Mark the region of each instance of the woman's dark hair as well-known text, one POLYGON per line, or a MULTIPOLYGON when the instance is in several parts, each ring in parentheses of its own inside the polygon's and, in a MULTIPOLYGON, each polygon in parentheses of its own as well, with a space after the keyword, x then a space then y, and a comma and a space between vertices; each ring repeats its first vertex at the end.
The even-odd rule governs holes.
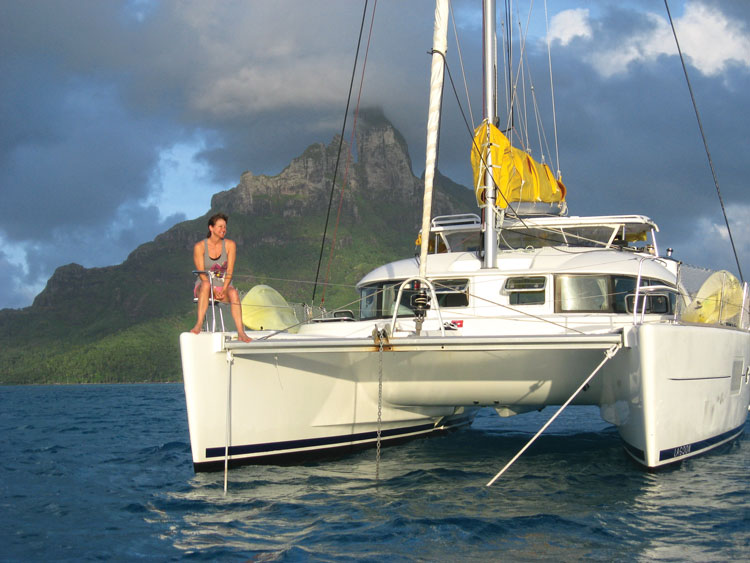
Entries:
MULTIPOLYGON (((208 225, 209 227, 214 226, 216 222, 220 219, 222 219, 226 222, 228 223, 228 216, 222 213, 217 213, 210 217, 208 221, 208 225)), ((211 234, 211 232, 209 228, 206 238, 210 238, 211 234)))

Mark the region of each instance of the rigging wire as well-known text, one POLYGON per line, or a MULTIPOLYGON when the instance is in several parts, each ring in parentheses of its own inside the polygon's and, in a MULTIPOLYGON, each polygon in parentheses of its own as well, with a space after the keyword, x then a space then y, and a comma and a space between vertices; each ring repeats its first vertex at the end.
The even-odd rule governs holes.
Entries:
POLYGON ((546 38, 548 55, 548 63, 552 109, 553 125, 553 130, 555 150, 555 156, 556 176, 559 181, 562 177, 559 156, 559 150, 557 126, 553 76, 552 72, 551 51, 551 45, 549 31, 549 22, 547 6, 547 0, 544 1, 546 38))
POLYGON ((507 131, 510 131, 514 125, 513 81, 512 76, 513 48, 512 2, 512 0, 505 0, 504 5, 505 9, 504 22, 504 26, 500 28, 504 30, 506 48, 504 54, 506 69, 504 74, 506 83, 506 101, 508 116, 508 124, 507 131))
POLYGON ((471 107, 468 86, 459 39, 454 13, 451 2, 449 1, 450 8, 449 12, 453 26, 454 36, 456 43, 458 57, 462 75, 469 113, 473 130, 475 123, 471 107))
POLYGON ((675 40, 678 52, 695 113, 701 136, 714 182, 719 201, 737 266, 740 279, 744 284, 744 279, 741 268, 738 255, 731 230, 720 189, 715 169, 713 163, 702 123, 694 94, 683 55, 676 32, 669 7, 668 0, 664 0, 667 13, 670 24, 675 40))
MULTIPOLYGON (((327 266, 325 282, 327 283, 330 277, 330 273, 337 239, 337 234, 340 221, 344 198, 344 193, 347 183, 352 154, 350 149, 354 145, 355 139, 356 127, 359 113, 361 97, 362 93, 368 54, 374 23, 375 12, 377 5, 377 0, 374 1, 368 37, 362 69, 356 106, 354 114, 354 120, 351 135, 350 147, 347 157, 344 179, 341 189, 336 221, 327 266)), ((321 306, 324 304, 325 300, 325 284, 321 300, 321 306)))
POLYGON ((312 297, 312 302, 314 303, 325 244, 336 181, 343 143, 344 136, 354 82, 364 26, 366 19, 368 0, 365 0, 364 5, 362 18, 355 56, 354 62, 345 112, 339 143, 336 162, 334 170, 324 230, 322 238, 320 251, 312 297))

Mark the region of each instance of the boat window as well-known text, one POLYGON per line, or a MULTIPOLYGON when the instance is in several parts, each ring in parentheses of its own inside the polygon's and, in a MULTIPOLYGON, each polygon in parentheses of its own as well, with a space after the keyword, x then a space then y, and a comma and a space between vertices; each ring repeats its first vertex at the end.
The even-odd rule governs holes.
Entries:
MULTIPOLYGON (((637 278, 630 276, 613 276, 614 313, 632 313, 634 308, 637 278)), ((672 314, 676 304, 677 292, 666 288, 662 291, 655 288, 656 292, 639 295, 638 312, 642 311, 645 299, 646 313, 657 314, 672 314)), ((664 286, 663 282, 656 280, 643 278, 641 282, 641 287, 658 286, 664 286)))
POLYGON ((446 232, 442 234, 446 242, 446 245, 449 252, 467 252, 479 250, 481 233, 476 230, 470 231, 446 232))
POLYGON ((509 297, 509 305, 543 304, 545 301, 545 296, 546 278, 542 276, 534 276, 532 277, 513 277, 506 280, 504 287, 505 292, 509 297))
MULTIPOLYGON (((360 288, 360 319, 365 320, 379 318, 390 318, 393 314, 402 280, 378 283, 360 288)), ((446 280, 434 280, 433 283, 440 308, 463 307, 468 306, 469 298, 469 286, 468 279, 450 279, 446 280)), ((398 316, 413 316, 413 300, 419 292, 419 286, 413 282, 403 290, 401 302, 398 307, 398 316)))
MULTIPOLYGON (((388 318, 392 316, 394 311, 395 303, 398 293, 399 287, 403 280, 378 283, 360 288, 360 319, 364 320, 380 318, 388 318)), ((417 291, 413 288, 406 288, 403 293, 401 303, 398 308, 398 316, 413 316, 411 305, 413 298, 417 291)))
MULTIPOLYGON (((632 276, 577 275, 558 275, 556 279, 556 312, 604 312, 620 314, 632 314, 634 306, 637 278, 632 276)), ((640 293, 638 311, 642 310, 645 298, 646 314, 671 314, 674 310, 677 295, 674 289, 664 287, 664 291, 658 290, 648 294, 640 293)), ((641 280, 641 287, 664 286, 664 282, 645 278, 641 280)))
MULTIPOLYGON (((382 284, 382 316, 387 318, 393 315, 400 285, 402 281, 390 282, 382 284)), ((413 316, 413 310, 410 308, 414 297, 419 291, 413 288, 413 284, 410 284, 410 287, 405 288, 402 295, 401 301, 398 305, 398 311, 397 316, 413 316)))
MULTIPOLYGON (((638 306, 638 313, 642 311, 644 297, 646 300, 646 314, 668 314, 672 313, 674 306, 674 301, 676 297, 675 293, 670 292, 669 294, 661 294, 639 295, 638 306)), ((635 299, 635 294, 628 295, 626 300, 628 313, 632 313, 635 299)))
POLYGON ((536 248, 566 245, 588 247, 601 247, 606 246, 612 238, 616 228, 608 225, 595 225, 593 226, 581 226, 561 228, 557 227, 553 228, 532 227, 522 228, 507 228, 500 230, 499 237, 500 250, 510 250, 531 247, 536 248))
POLYGON ((361 289, 360 294, 360 318, 367 319, 377 318, 381 316, 379 310, 379 286, 368 286, 361 289))
POLYGON ((614 276, 613 280, 614 284, 613 291, 613 298, 614 312, 619 314, 632 312, 632 301, 631 304, 631 308, 628 309, 627 299, 628 295, 633 295, 634 297, 637 278, 630 276, 614 276))
POLYGON ((466 307, 469 303, 468 279, 451 280, 432 280, 436 295, 438 300, 439 306, 448 308, 455 307, 466 307))
POLYGON ((609 312, 611 308, 610 303, 609 276, 591 275, 558 275, 556 281, 556 311, 561 312, 609 312))

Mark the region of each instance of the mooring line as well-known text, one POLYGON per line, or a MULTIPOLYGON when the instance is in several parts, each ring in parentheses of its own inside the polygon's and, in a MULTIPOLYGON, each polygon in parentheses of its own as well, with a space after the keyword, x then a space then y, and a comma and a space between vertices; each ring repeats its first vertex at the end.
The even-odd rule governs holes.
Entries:
POLYGON ((228 471, 229 449, 231 438, 231 391, 233 356, 232 351, 227 350, 228 373, 227 396, 226 414, 225 433, 224 485, 224 495, 227 495, 228 485, 228 471))
POLYGON ((379 355, 378 384, 378 399, 377 422, 376 462, 376 473, 375 478, 377 482, 379 479, 379 471, 381 456, 382 413, 382 402, 383 380, 383 354, 384 346, 383 342, 385 335, 385 328, 382 332, 375 329, 379 343, 379 355))
POLYGON ((492 486, 495 482, 532 444, 551 424, 562 412, 569 404, 589 383, 593 378, 608 361, 615 356, 622 347, 622 343, 618 343, 609 348, 605 353, 605 357, 602 361, 558 410, 542 427, 532 438, 486 485, 488 487, 492 486))

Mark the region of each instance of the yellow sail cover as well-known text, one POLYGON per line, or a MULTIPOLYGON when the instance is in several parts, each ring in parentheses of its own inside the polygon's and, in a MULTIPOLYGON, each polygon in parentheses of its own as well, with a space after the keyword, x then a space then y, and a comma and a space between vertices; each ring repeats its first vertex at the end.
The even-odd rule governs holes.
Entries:
POLYGON ((485 121, 475 131, 474 142, 471 154, 471 161, 474 174, 475 194, 479 205, 485 204, 485 173, 487 158, 482 156, 490 153, 494 180, 498 190, 496 201, 496 207, 505 208, 510 204, 523 202, 562 203, 565 199, 566 189, 563 183, 557 179, 547 165, 538 163, 527 153, 511 146, 510 141, 499 129, 485 121))

